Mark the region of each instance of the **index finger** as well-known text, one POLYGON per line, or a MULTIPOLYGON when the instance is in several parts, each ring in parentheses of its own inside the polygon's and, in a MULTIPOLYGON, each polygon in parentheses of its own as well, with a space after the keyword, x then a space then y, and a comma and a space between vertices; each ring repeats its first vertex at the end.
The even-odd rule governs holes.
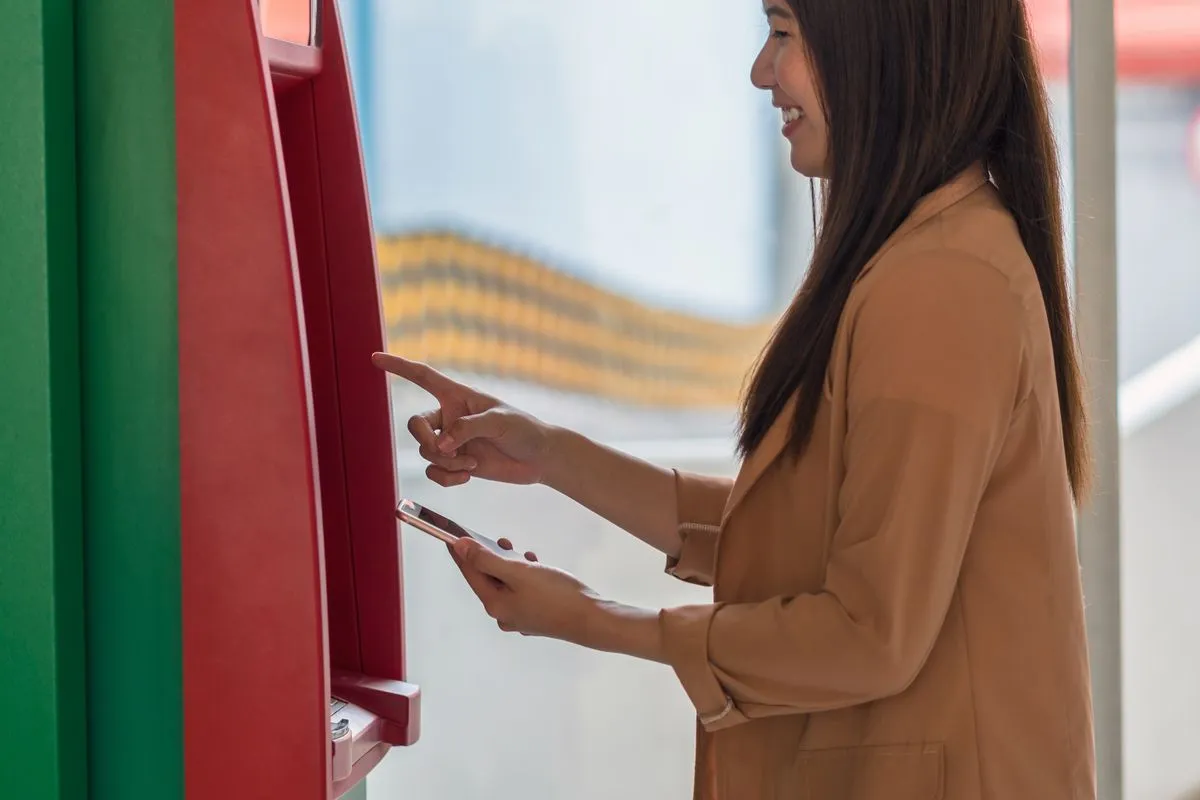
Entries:
POLYGON ((371 362, 378 368, 409 381, 439 399, 464 387, 426 364, 387 353, 373 353, 371 362))

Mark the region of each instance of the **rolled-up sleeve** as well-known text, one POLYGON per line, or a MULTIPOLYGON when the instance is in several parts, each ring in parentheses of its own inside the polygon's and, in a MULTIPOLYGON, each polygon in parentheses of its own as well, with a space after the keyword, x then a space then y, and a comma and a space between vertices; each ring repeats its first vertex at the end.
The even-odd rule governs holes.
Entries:
POLYGON ((732 480, 727 478, 704 476, 675 470, 676 518, 682 545, 678 556, 667 556, 666 573, 687 582, 708 586, 712 584, 720 522, 732 487, 732 480))
POLYGON ((666 655, 707 728, 713 730, 772 715, 815 712, 860 704, 902 692, 916 677, 934 645, 953 596, 976 513, 1014 413, 1021 402, 1026 346, 1024 301, 1012 292, 1006 278, 988 265, 965 258, 938 257, 919 264, 900 264, 869 290, 853 320, 848 380, 844 475, 838 495, 839 514, 821 591, 754 603, 693 606, 662 610, 660 622, 666 655))

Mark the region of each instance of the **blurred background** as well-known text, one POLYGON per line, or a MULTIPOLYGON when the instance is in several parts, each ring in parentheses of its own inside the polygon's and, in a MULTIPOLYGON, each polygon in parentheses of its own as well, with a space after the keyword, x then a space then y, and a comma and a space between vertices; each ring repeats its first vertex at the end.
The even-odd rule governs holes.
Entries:
MULTIPOLYGON (((766 28, 758 3, 711 0, 589 3, 582 0, 342 0, 367 158, 391 350, 433 364, 535 413, 650 459, 692 470, 733 473, 733 414, 746 371, 804 272, 813 237, 811 187, 789 170, 777 113, 747 77, 766 28)), ((1116 0, 1118 221, 1125 785, 1130 800, 1170 800, 1200 793, 1200 636, 1195 587, 1200 565, 1200 97, 1200 0, 1116 0)), ((423 688, 423 738, 413 750, 395 750, 368 781, 371 800, 690 797, 693 715, 668 669, 503 634, 483 615, 436 541, 412 534, 405 541, 410 674, 423 688)), ((403 422, 431 400, 398 383, 393 390, 402 492, 486 533, 510 537, 620 600, 652 606, 704 600, 706 591, 666 578, 657 554, 544 489, 478 485, 445 491, 427 482, 403 422)), ((1067 69, 1070 24, 1067 0, 1028 0, 1053 97, 1068 190, 1072 134, 1087 134, 1087 122, 1072 114, 1067 69)))

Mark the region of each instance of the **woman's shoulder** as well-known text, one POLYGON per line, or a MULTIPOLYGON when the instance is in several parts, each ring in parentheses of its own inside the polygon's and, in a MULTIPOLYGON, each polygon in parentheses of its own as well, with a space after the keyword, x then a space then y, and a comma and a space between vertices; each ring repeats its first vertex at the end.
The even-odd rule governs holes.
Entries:
POLYGON ((893 242, 855 287, 846 306, 832 368, 879 382, 890 394, 923 399, 929 403, 966 407, 969 398, 990 385, 999 395, 1026 394, 1032 388, 1031 366, 1041 363, 1048 335, 1045 313, 1036 274, 1012 217, 986 187, 916 226, 893 242))
POLYGON ((1012 305, 1018 313, 1014 322, 1041 308, 1041 294, 1036 272, 1023 243, 1015 220, 1006 208, 994 187, 989 183, 901 235, 871 267, 856 286, 848 309, 869 303, 914 302, 914 295, 922 295, 925 301, 958 305, 977 303, 1012 305))

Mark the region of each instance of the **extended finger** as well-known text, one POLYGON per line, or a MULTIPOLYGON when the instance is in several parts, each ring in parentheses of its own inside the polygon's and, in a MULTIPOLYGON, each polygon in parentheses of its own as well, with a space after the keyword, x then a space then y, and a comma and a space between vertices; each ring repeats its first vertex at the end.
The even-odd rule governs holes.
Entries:
POLYGON ((426 364, 387 353, 373 353, 371 362, 378 368, 409 381, 439 399, 453 394, 466 388, 426 364))

